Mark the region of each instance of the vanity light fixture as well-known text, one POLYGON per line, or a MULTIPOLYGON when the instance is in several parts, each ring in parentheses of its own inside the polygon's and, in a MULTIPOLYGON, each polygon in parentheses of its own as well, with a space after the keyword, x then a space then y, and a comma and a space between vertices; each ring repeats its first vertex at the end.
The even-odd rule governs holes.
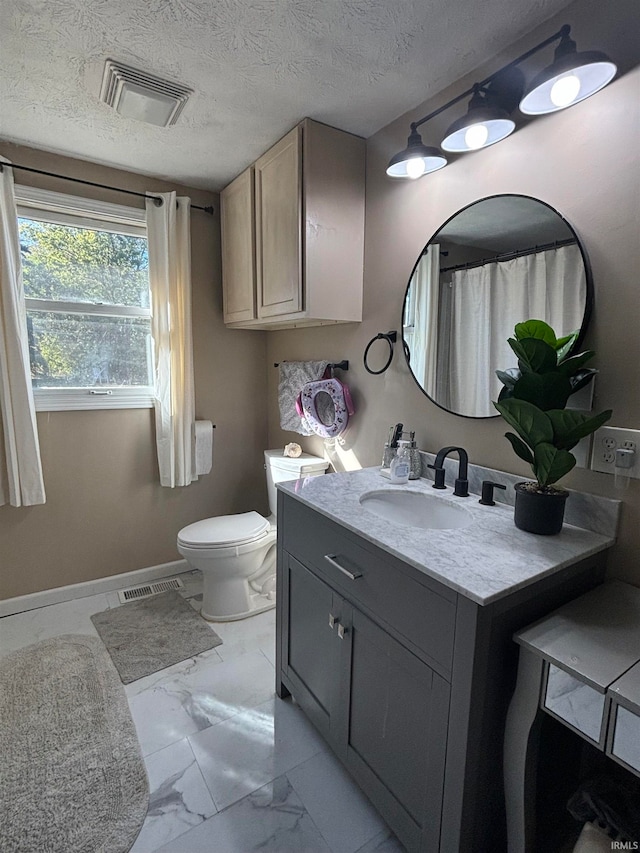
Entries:
POLYGON ((570 27, 565 25, 560 32, 561 39, 555 51, 554 62, 534 78, 520 105, 520 109, 524 114, 539 115, 557 111, 581 101, 605 87, 615 75, 617 68, 607 55, 599 51, 577 52, 575 42, 569 37, 570 27))
POLYGON ((443 168, 447 163, 447 158, 436 148, 423 145, 421 135, 417 132, 416 125, 412 124, 406 148, 391 160, 387 169, 387 174, 393 177, 416 179, 427 173, 443 168))
MULTIPOLYGON (((509 116, 517 104, 518 97, 513 104, 499 93, 493 92, 491 85, 484 90, 479 86, 475 86, 467 114, 450 125, 441 144, 444 150, 459 153, 487 147, 505 138, 515 130, 515 123, 509 116)), ((519 73, 518 95, 522 94, 523 79, 517 68, 512 70, 519 73)))
POLYGON ((441 144, 445 151, 462 153, 487 147, 507 137, 516 127, 515 121, 510 117, 518 105, 521 112, 530 115, 538 115, 558 111, 581 101, 603 88, 613 79, 617 69, 615 64, 601 51, 577 52, 575 42, 569 37, 570 25, 564 25, 559 31, 447 103, 412 124, 407 147, 392 158, 387 168, 387 175, 394 178, 416 178, 447 165, 446 156, 437 148, 423 144, 418 128, 427 122, 471 95, 467 114, 450 125, 441 144), (517 66, 537 52, 558 40, 553 63, 534 78, 524 95, 524 76, 517 66))

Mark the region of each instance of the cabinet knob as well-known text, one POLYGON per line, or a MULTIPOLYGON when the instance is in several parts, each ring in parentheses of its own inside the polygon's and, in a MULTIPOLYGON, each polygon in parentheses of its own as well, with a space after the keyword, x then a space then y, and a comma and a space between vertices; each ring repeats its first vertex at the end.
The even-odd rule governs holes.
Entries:
POLYGON ((329 627, 333 630, 334 626, 339 623, 338 619, 334 614, 330 613, 329 616, 329 627))
POLYGON ((342 624, 340 622, 338 625, 338 637, 342 640, 347 632, 348 629, 342 624))

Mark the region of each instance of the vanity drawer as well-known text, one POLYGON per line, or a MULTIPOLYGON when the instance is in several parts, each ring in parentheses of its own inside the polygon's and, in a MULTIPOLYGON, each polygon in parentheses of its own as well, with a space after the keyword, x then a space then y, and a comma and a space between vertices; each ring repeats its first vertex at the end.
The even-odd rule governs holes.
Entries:
POLYGON ((546 663, 546 681, 543 692, 542 707, 552 715, 559 718, 601 749, 604 748, 604 737, 606 730, 605 693, 597 691, 591 686, 551 663, 546 663))
POLYGON ((420 650, 429 661, 445 674, 451 672, 457 597, 454 592, 433 583, 419 581, 409 576, 403 563, 295 500, 289 499, 284 502, 285 512, 277 519, 284 549, 301 562, 316 571, 338 591, 356 605, 360 605, 420 650))

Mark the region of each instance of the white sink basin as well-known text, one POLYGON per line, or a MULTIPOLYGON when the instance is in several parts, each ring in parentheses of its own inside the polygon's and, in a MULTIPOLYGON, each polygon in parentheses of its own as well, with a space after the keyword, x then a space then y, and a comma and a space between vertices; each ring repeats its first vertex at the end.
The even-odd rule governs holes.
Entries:
POLYGON ((449 529, 466 527, 473 522, 473 516, 469 511, 462 507, 420 492, 412 491, 384 489, 367 492, 360 496, 359 501, 364 508, 378 516, 397 524, 425 529, 449 529))

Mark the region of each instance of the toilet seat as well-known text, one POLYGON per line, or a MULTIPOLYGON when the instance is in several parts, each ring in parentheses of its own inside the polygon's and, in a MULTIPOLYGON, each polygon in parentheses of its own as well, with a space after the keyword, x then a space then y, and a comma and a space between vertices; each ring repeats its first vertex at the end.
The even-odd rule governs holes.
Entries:
POLYGON ((191 568, 202 572, 203 584, 201 614, 205 619, 216 622, 233 621, 272 609, 275 605, 276 562, 277 550, 277 504, 276 483, 320 475, 325 471, 329 464, 327 460, 304 453, 299 457, 284 457, 284 450, 266 450, 264 454, 270 515, 266 517, 255 511, 202 519, 181 529, 177 536, 177 550, 191 568))
POLYGON ((271 527, 270 522, 258 513, 254 511, 244 513, 208 518, 191 524, 181 530, 178 535, 178 544, 192 550, 226 548, 260 542, 267 536, 271 527))

